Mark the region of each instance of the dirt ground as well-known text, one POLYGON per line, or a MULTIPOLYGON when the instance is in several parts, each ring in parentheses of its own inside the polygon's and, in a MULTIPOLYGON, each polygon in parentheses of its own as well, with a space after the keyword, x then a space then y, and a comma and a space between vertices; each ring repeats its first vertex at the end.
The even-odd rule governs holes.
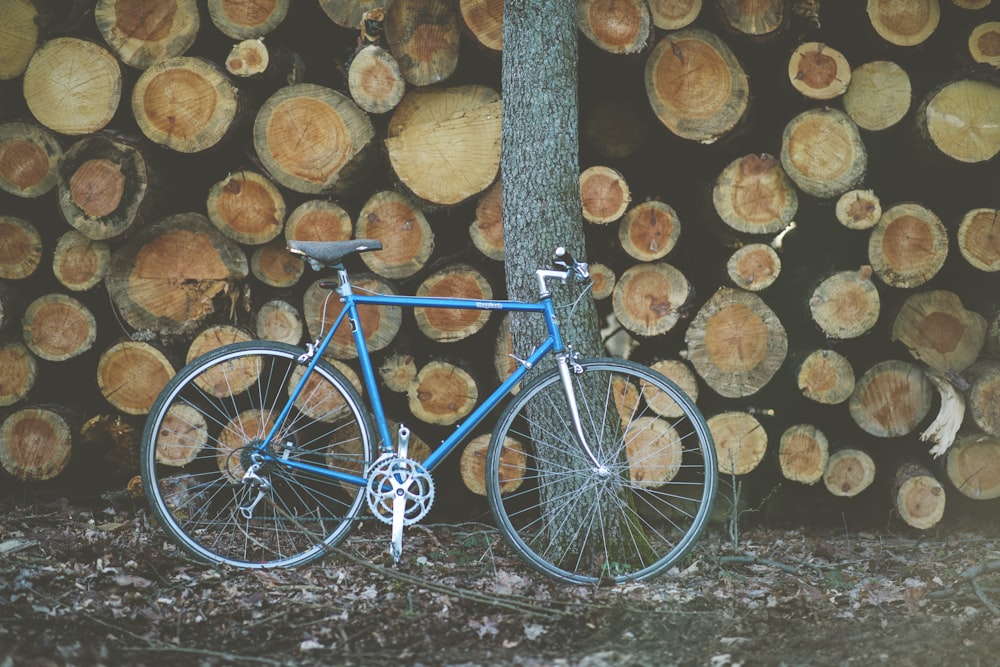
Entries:
POLYGON ((300 570, 260 573, 216 569, 192 563, 179 555, 136 503, 124 501, 83 504, 60 501, 28 503, 0 500, 0 667, 64 665, 415 665, 569 667, 700 665, 995 665, 1000 654, 1000 535, 954 529, 921 536, 892 533, 812 533, 747 527, 736 544, 724 526, 710 528, 686 564, 651 582, 610 588, 569 587, 534 573, 507 551, 494 528, 478 523, 420 525, 407 532, 405 561, 398 569, 388 566, 384 525, 366 526, 349 538, 342 553, 300 570))

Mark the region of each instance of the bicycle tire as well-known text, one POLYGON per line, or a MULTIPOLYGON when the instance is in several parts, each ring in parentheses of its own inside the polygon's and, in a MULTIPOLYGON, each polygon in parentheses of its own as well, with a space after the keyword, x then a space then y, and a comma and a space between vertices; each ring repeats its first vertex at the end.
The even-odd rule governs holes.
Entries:
POLYGON ((640 364, 620 359, 581 360, 571 375, 588 444, 604 470, 598 469, 578 446, 558 370, 551 368, 522 389, 500 416, 487 452, 486 494, 494 517, 511 547, 536 569, 561 581, 582 584, 621 582, 650 578, 667 570, 688 553, 708 522, 717 486, 716 450, 703 416, 687 395, 666 377, 640 364))
MULTIPOLYGON (((225 346, 197 358, 178 372, 156 399, 143 432, 140 453, 140 470, 145 494, 161 526, 184 551, 199 561, 245 568, 295 567, 316 560, 349 534, 366 501, 362 488, 283 466, 280 462, 266 464, 258 474, 264 485, 244 483, 243 476, 252 464, 248 455, 263 440, 307 366, 296 361, 303 350, 279 342, 253 341, 225 346)), ((321 359, 280 430, 281 442, 270 449, 273 454, 362 476, 374 456, 371 419, 355 387, 337 370, 321 359)))

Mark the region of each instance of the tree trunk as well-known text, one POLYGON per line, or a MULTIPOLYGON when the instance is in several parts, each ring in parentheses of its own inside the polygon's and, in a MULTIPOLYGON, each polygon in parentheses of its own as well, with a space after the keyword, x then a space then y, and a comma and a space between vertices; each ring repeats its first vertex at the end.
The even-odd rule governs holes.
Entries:
POLYGON ((151 177, 146 160, 136 145, 104 135, 92 135, 78 141, 66 152, 57 169, 58 200, 63 216, 69 224, 89 238, 95 240, 102 240, 120 236, 140 221, 150 199, 151 177))
POLYGON ((58 281, 69 290, 77 292, 87 291, 100 283, 108 272, 110 266, 111 250, 108 244, 102 241, 94 241, 74 229, 60 236, 53 253, 53 273, 58 281))
POLYGON ((822 479, 829 461, 829 443, 824 433, 811 424, 799 424, 788 427, 780 437, 778 456, 782 474, 786 479, 808 485, 813 485, 822 479))
POLYGON ((43 44, 33 54, 24 74, 23 85, 24 97, 32 114, 41 124, 58 133, 69 135, 83 135, 101 130, 110 123, 118 107, 122 91, 121 65, 111 52, 92 41, 73 37, 58 37, 43 44))
POLYGON ((205 321, 216 313, 222 299, 228 299, 231 307, 239 296, 239 285, 248 275, 247 260, 241 248, 223 236, 201 214, 187 213, 170 216, 139 232, 113 254, 111 267, 105 281, 111 299, 123 319, 134 329, 151 331, 162 336, 189 336, 205 321))
POLYGON ((846 113, 832 108, 819 108, 802 112, 787 123, 782 135, 781 164, 792 181, 807 194, 826 199, 839 196, 856 185, 865 175, 867 168, 867 152, 857 127, 846 113))
POLYGON ((423 211, 415 205, 409 197, 394 191, 381 191, 372 195, 359 212, 355 233, 357 238, 373 239, 382 242, 382 250, 365 253, 360 257, 370 270, 383 277, 393 279, 407 278, 414 275, 424 267, 434 250, 434 234, 423 211))
POLYGON ((453 74, 458 64, 460 40, 459 19, 456 3, 443 0, 395 0, 386 8, 385 23, 385 38, 391 52, 399 64, 400 70, 405 81, 417 87, 442 82, 453 74))
POLYGON ((651 27, 651 15, 645 0, 577 0, 577 7, 579 30, 586 38, 600 49, 613 54, 633 54, 641 52, 648 44, 651 27))
POLYGON ((910 108, 912 97, 912 88, 909 76, 905 70, 895 63, 887 60, 878 60, 865 63, 853 70, 850 83, 842 98, 844 110, 860 128, 872 131, 884 130, 897 124, 905 115, 910 108))
POLYGON ((418 198, 435 204, 455 205, 477 195, 494 182, 499 169, 501 142, 501 105, 499 93, 488 87, 479 85, 467 85, 453 88, 438 88, 408 92, 394 111, 387 130, 385 144, 393 171, 404 185, 418 198))
POLYGON ((890 360, 877 363, 867 370, 858 381, 849 402, 850 414, 856 424, 866 432, 878 437, 887 438, 905 435, 912 432, 928 413, 931 407, 932 393, 931 384, 926 375, 918 366, 909 362, 890 360))
POLYGON ((847 339, 856 338, 871 330, 879 318, 881 305, 878 289, 871 279, 872 271, 870 266, 864 266, 855 271, 841 271, 826 278, 813 290, 809 303, 811 318, 828 338, 837 339, 847 339))
POLYGON ((728 411, 710 417, 707 422, 718 456, 719 473, 725 475, 744 475, 754 470, 763 459, 768 444, 768 436, 760 422, 752 415, 746 412, 728 411))
POLYGON ((910 295, 903 304, 892 326, 891 335, 893 340, 898 340, 909 348, 911 355, 941 373, 961 373, 978 358, 985 344, 987 325, 985 318, 979 313, 965 309, 959 296, 949 291, 936 290, 910 295))
POLYGON ((207 199, 207 212, 210 220, 227 237, 245 245, 263 245, 282 233, 286 211, 285 203, 281 193, 272 182, 257 172, 242 170, 231 174, 211 187, 207 199))
POLYGON ((734 160, 720 173, 713 190, 713 200, 716 211, 727 225, 738 232, 754 234, 774 234, 784 229, 793 220, 798 208, 798 198, 794 187, 783 171, 778 160, 767 154, 752 154, 734 160))
POLYGON ((0 463, 10 474, 19 479, 29 481, 40 481, 52 479, 61 473, 68 464, 72 453, 74 428, 73 420, 63 409, 49 406, 37 406, 19 410, 8 416, 0 427, 0 463))
POLYGON ((874 480, 876 472, 876 465, 874 459, 864 450, 848 448, 831 453, 823 479, 824 483, 828 491, 835 496, 849 498, 856 496, 868 488, 874 480))
POLYGON ((180 56, 157 62, 144 72, 135 83, 132 95, 132 111, 138 126, 145 136, 155 143, 181 153, 197 153, 215 146, 230 136, 241 109, 238 91, 218 65, 200 58, 180 56))
POLYGON ((125 64, 138 69, 145 69, 162 60, 184 54, 194 43, 200 27, 199 11, 195 0, 100 0, 94 11, 94 17, 100 34, 125 64))
POLYGON ((722 287, 703 306, 690 324, 685 335, 689 359, 696 370, 706 383, 722 396, 739 397, 752 395, 768 383, 780 367, 786 356, 788 343, 785 329, 774 312, 754 293, 722 287))
POLYGON ((877 275, 888 285, 900 288, 910 288, 922 285, 935 276, 943 266, 948 253, 948 234, 943 224, 935 213, 918 204, 905 203, 896 205, 885 211, 869 237, 868 253, 871 265, 877 275))
POLYGON ((944 488, 931 472, 918 463, 905 463, 896 470, 892 492, 894 505, 901 519, 911 527, 923 530, 931 528, 939 523, 944 513, 946 497, 944 488))
POLYGON ((667 129, 680 137, 704 143, 712 143, 733 130, 744 115, 749 102, 749 83, 745 73, 735 56, 726 44, 714 34, 701 29, 691 28, 669 34, 661 39, 654 48, 647 62, 644 76, 647 95, 654 112, 667 129))
POLYGON ((57 178, 56 169, 63 156, 63 150, 54 134, 45 128, 31 123, 13 121, 0 124, 0 189, 20 197, 31 198, 42 196, 55 187, 57 178))
POLYGON ((290 6, 291 0, 269 0, 265 3, 258 0, 208 0, 208 10, 211 21, 222 33, 231 38, 243 40, 262 37, 275 29, 284 21, 290 6))

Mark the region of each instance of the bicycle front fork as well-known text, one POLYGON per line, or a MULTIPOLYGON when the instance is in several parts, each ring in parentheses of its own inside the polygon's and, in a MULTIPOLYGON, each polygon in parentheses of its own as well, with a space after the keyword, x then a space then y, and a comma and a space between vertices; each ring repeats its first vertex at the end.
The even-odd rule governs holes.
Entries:
POLYGON ((578 444, 594 467, 594 472, 601 477, 606 477, 611 474, 610 470, 598 460, 588 444, 581 420, 576 393, 573 386, 571 374, 583 374, 583 368, 576 360, 576 355, 571 352, 556 355, 557 368, 561 379, 570 414, 575 436, 578 444))

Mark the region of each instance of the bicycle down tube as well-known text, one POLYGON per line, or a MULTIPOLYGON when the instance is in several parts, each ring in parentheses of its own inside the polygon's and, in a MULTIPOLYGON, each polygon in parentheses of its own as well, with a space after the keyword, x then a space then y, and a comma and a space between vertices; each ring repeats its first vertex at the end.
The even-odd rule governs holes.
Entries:
MULTIPOLYGON (((307 370, 294 389, 264 442, 272 442, 280 430, 292 406, 306 384, 311 373, 345 319, 350 323, 365 386, 380 441, 380 451, 387 453, 393 451, 393 440, 388 428, 380 394, 358 314, 358 305, 439 308, 512 312, 535 312, 544 316, 548 333, 546 339, 489 395, 466 418, 430 455, 422 464, 430 472, 492 411, 521 379, 543 358, 550 352, 562 353, 565 348, 555 321, 556 317, 551 295, 545 294, 537 303, 508 300, 483 300, 443 297, 421 297, 404 295, 356 294, 350 289, 350 283, 343 270, 339 270, 340 285, 335 288, 345 306, 318 345, 311 345, 303 358, 310 358, 307 370)), ((278 462, 287 467, 305 471, 363 487, 367 484, 366 478, 298 461, 280 459, 270 454, 262 453, 263 460, 278 462)), ((581 438, 581 444, 590 460, 595 458, 581 438)))

